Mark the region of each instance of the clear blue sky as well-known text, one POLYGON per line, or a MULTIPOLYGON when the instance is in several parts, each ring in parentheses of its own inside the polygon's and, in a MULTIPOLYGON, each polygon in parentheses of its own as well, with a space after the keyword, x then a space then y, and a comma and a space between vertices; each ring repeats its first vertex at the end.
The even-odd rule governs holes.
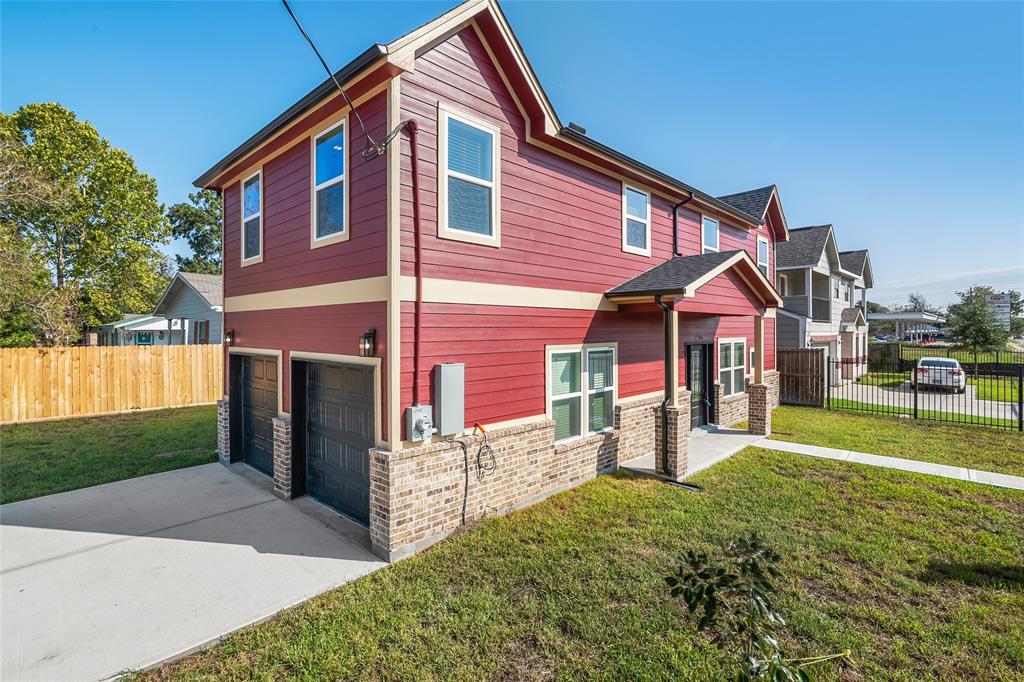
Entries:
MULTIPOLYGON (((870 248, 876 275, 875 300, 893 304, 917 289, 937 303, 949 302, 953 290, 972 283, 1024 288, 1024 3, 571 3, 505 2, 505 12, 563 121, 579 121, 594 137, 715 195, 777 182, 791 226, 832 222, 843 249, 870 248)), ((324 75, 279 3, 4 3, 0 4, 0 107, 7 113, 28 102, 56 100, 92 122, 112 143, 131 152, 141 169, 157 177, 163 202, 184 200, 192 179, 321 81, 324 75)), ((448 9, 453 3, 332 3, 295 0, 294 8, 335 69, 375 42, 387 42, 448 9)))

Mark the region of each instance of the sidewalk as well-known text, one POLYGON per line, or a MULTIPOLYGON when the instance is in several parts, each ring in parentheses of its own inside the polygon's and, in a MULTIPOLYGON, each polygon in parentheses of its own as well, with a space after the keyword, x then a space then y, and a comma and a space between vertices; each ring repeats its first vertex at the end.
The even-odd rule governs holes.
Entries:
POLYGON ((756 447, 816 457, 857 463, 949 478, 1024 491, 1024 477, 1015 476, 966 468, 873 454, 777 440, 766 438, 751 444, 756 447))

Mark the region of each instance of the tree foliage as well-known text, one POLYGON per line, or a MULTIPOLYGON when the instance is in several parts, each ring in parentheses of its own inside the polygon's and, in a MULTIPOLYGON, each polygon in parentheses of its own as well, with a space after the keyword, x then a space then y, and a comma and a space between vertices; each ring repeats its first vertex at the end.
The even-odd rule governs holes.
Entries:
POLYGON ((72 311, 72 317, 87 326, 119 318, 124 311, 149 311, 167 283, 161 271, 164 259, 158 247, 169 239, 170 229, 157 195, 156 180, 138 170, 129 154, 110 145, 91 124, 55 102, 24 105, 13 114, 0 114, 0 139, 21 164, 35 170, 32 180, 14 178, 4 193, 4 203, 0 213, 13 232, 26 241, 31 254, 48 268, 55 295, 49 299, 72 311), (38 181, 46 185, 40 201, 31 184, 38 181))
POLYGON ((174 237, 184 239, 189 245, 192 252, 191 256, 176 256, 177 268, 182 271, 221 275, 222 261, 222 200, 220 194, 211 190, 204 189, 189 195, 189 203, 182 202, 172 205, 166 212, 174 237))
POLYGON ((952 335, 958 347, 977 353, 1005 349, 1008 334, 986 298, 992 291, 990 287, 973 287, 965 291, 957 292, 960 301, 949 306, 946 328, 947 332, 952 335))

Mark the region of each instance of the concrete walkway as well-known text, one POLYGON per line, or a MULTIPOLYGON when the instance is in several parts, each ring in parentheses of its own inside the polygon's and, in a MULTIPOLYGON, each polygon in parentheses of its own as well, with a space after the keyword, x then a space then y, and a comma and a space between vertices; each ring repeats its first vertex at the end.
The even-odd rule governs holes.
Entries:
MULTIPOLYGON (((753 435, 744 430, 718 427, 712 425, 691 431, 688 439, 687 456, 687 478, 729 457, 750 445, 757 443, 762 437, 758 435, 753 435)), ((641 474, 655 476, 655 454, 652 452, 623 463, 622 467, 641 474)))
POLYGON ((385 565, 380 559, 293 505, 276 498, 262 477, 249 479, 218 464, 208 464, 0 506, 0 676, 5 680, 99 680, 131 668, 142 668, 189 651, 385 565))
POLYGON ((1019 490, 1024 490, 1024 477, 1015 476, 954 466, 833 448, 776 440, 765 438, 752 444, 757 447, 791 453, 913 472, 1019 490))

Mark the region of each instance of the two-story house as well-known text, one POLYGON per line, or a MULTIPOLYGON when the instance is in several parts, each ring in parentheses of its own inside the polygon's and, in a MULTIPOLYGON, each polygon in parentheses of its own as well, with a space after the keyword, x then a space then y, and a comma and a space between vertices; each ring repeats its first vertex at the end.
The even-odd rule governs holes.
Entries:
POLYGON ((308 494, 366 528, 375 551, 392 559, 430 544, 471 518, 525 504, 617 467, 619 462, 655 452, 658 471, 677 480, 687 471, 687 435, 695 427, 749 420, 751 430, 767 434, 779 388, 775 362, 776 245, 789 237, 775 186, 717 198, 591 139, 579 125, 562 125, 499 7, 491 0, 471 0, 389 44, 373 46, 335 74, 354 104, 353 111, 329 79, 196 179, 197 186, 221 191, 224 199, 224 314, 226 393, 218 408, 219 450, 224 462, 243 462, 272 478, 276 492, 285 499, 308 494))
POLYGON ((834 380, 853 378, 866 370, 868 327, 866 316, 866 291, 874 285, 868 250, 839 251, 832 224, 791 229, 789 241, 778 244, 776 273, 777 289, 783 298, 784 305, 777 313, 777 348, 826 348, 829 356, 841 370, 834 373, 834 380))

